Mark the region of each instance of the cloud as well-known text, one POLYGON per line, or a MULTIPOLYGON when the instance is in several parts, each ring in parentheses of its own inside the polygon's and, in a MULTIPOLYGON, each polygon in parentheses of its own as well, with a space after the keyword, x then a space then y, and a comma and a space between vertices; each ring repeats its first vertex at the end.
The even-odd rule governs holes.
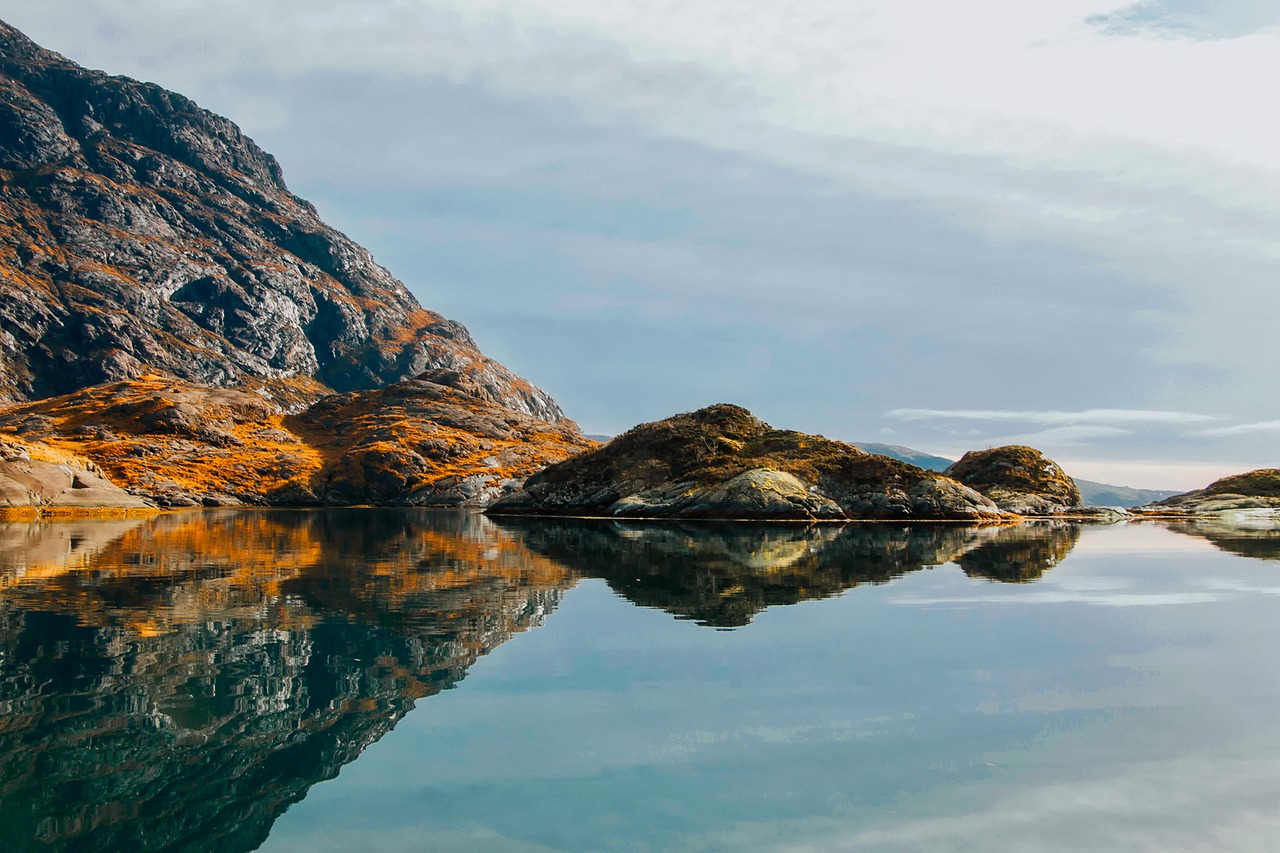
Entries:
POLYGON ((1239 436, 1257 433, 1275 432, 1280 430, 1280 419, 1271 421, 1248 423, 1193 431, 1188 435, 1211 437, 1224 437, 1239 436))
MULTIPOLYGON (((900 408, 887 412, 886 417, 910 421, 929 420, 974 420, 996 422, 1016 422, 1047 425, 1128 424, 1176 424, 1199 423, 1216 420, 1214 416, 1176 411, 1118 409, 1093 409, 1076 411, 958 410, 900 408)), ((1125 434, 1121 431, 1110 434, 1125 434)), ((1108 433, 1095 433, 1101 436, 1108 433)))
POLYGON ((1230 39, 1248 35, 1280 25, 1280 10, 1272 0, 1143 0, 1121 9, 1089 17, 1087 22, 1110 34, 1132 36, 1152 34, 1195 39, 1230 39))
POLYGON ((1134 435, 1134 430, 1110 426, 1086 425, 1082 424, 1057 427, 1026 433, 988 438, 985 443, 990 446, 999 446, 1012 444, 1029 445, 1039 447, 1069 447, 1092 444, 1099 439, 1118 438, 1134 435))

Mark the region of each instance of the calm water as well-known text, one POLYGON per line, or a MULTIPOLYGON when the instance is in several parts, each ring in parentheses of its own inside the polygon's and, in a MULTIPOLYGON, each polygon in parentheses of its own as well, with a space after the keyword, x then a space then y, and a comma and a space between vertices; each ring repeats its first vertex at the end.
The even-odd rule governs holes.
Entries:
POLYGON ((1280 533, 1207 528, 1028 526, 1002 530, 939 526, 649 526, 575 522, 494 522, 472 514, 383 510, 310 512, 204 512, 148 520, 0 526, 0 850, 128 851, 713 850, 1278 850, 1280 838, 1280 533))

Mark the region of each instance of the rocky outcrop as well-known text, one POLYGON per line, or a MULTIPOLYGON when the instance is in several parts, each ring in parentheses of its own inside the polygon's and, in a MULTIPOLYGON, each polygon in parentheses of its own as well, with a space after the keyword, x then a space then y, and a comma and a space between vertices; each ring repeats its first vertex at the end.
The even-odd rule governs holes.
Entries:
POLYGON ((529 478, 522 490, 500 500, 489 509, 492 514, 530 514, 629 517, 741 518, 814 520, 903 518, 993 520, 1010 517, 989 500, 953 479, 822 437, 774 429, 740 407, 722 404, 636 427, 606 445, 561 462, 529 478))
POLYGON ((558 424, 564 415, 551 397, 480 353, 464 326, 424 309, 401 282, 374 261, 369 252, 323 222, 312 205, 288 191, 279 164, 230 122, 159 86, 88 70, 34 44, 17 31, 0 22, 0 404, 68 394, 88 386, 162 372, 198 385, 262 389, 287 406, 301 407, 324 393, 368 390, 441 368, 465 375, 482 398, 521 414, 558 424))
POLYGON ((1023 515, 1046 515, 1066 512, 1082 506, 1081 494, 1073 480, 1055 463, 1033 448, 1015 445, 967 452, 960 460, 946 469, 945 474, 985 495, 1002 509, 1023 515))
POLYGON ((0 509, 73 510, 96 509, 128 510, 149 508, 154 505, 125 491, 110 481, 98 466, 85 458, 71 454, 59 453, 42 445, 30 446, 23 442, 0 441, 0 509))
POLYGON ((593 445, 570 422, 548 423, 495 404, 470 376, 438 370, 375 390, 327 396, 297 415, 260 393, 204 387, 157 375, 85 389, 72 394, 0 410, 0 439, 18 445, 34 442, 72 457, 84 457, 98 485, 105 476, 132 494, 114 491, 140 505, 143 498, 165 507, 276 504, 485 505, 504 492, 514 490, 531 473, 593 445))
POLYGON ((1253 519, 1280 519, 1280 469, 1261 469, 1223 478, 1202 489, 1180 494, 1147 505, 1136 510, 1139 514, 1150 516, 1236 516, 1242 521, 1253 519))

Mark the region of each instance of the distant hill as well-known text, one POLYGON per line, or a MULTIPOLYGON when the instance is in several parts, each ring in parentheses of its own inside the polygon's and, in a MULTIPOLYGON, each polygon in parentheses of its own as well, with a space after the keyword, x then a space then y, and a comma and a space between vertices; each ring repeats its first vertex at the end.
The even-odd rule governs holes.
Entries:
MULTIPOLYGON (((1099 483, 1073 477, 1086 505, 1129 507, 1141 506, 1179 494, 1175 491, 1142 489, 1099 483)), ((867 451, 898 459, 928 470, 943 471, 955 461, 929 454, 904 446, 865 442, 854 442, 855 446, 867 451)))
POLYGON ((1136 507, 1164 499, 1180 493, 1172 490, 1158 490, 1142 489, 1098 483, 1079 479, 1074 479, 1086 503, 1098 506, 1136 507))
POLYGON ((904 446, 875 443, 855 442, 854 445, 868 452, 882 455, 910 463, 926 470, 941 472, 953 464, 955 460, 929 454, 904 446))

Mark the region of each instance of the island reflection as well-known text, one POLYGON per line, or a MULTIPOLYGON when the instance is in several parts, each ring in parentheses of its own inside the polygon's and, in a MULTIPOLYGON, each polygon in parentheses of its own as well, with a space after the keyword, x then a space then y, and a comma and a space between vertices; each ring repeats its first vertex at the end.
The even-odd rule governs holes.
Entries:
POLYGON ((1262 519, 1252 523, 1248 518, 1240 519, 1206 517, 1181 521, 1161 522, 1162 526, 1174 532, 1196 538, 1207 540, 1221 551, 1253 559, 1268 560, 1280 560, 1280 529, 1269 519, 1262 519))
POLYGON ((923 568, 956 561, 970 576, 1029 581, 1061 560, 1075 543, 1079 529, 1065 524, 980 529, 951 525, 652 525, 524 519, 497 523, 475 514, 406 510, 206 511, 141 520, 0 525, 0 847, 6 850, 252 850, 265 839, 279 814, 393 728, 417 701, 457 684, 477 659, 519 632, 540 624, 580 577, 599 577, 631 601, 716 627, 740 627, 766 607, 831 596, 863 584, 879 584, 923 568))
POLYGON ((1023 582, 1036 579, 1066 556, 1079 538, 1078 525, 1050 522, 1001 528, 935 524, 751 525, 736 523, 634 523, 588 520, 498 518, 494 521, 505 530, 520 531, 525 546, 586 576, 604 578, 614 590, 638 605, 659 608, 680 618, 719 628, 742 627, 764 608, 832 596, 864 584, 881 584, 915 571, 956 561, 967 574, 999 581, 1023 582))

